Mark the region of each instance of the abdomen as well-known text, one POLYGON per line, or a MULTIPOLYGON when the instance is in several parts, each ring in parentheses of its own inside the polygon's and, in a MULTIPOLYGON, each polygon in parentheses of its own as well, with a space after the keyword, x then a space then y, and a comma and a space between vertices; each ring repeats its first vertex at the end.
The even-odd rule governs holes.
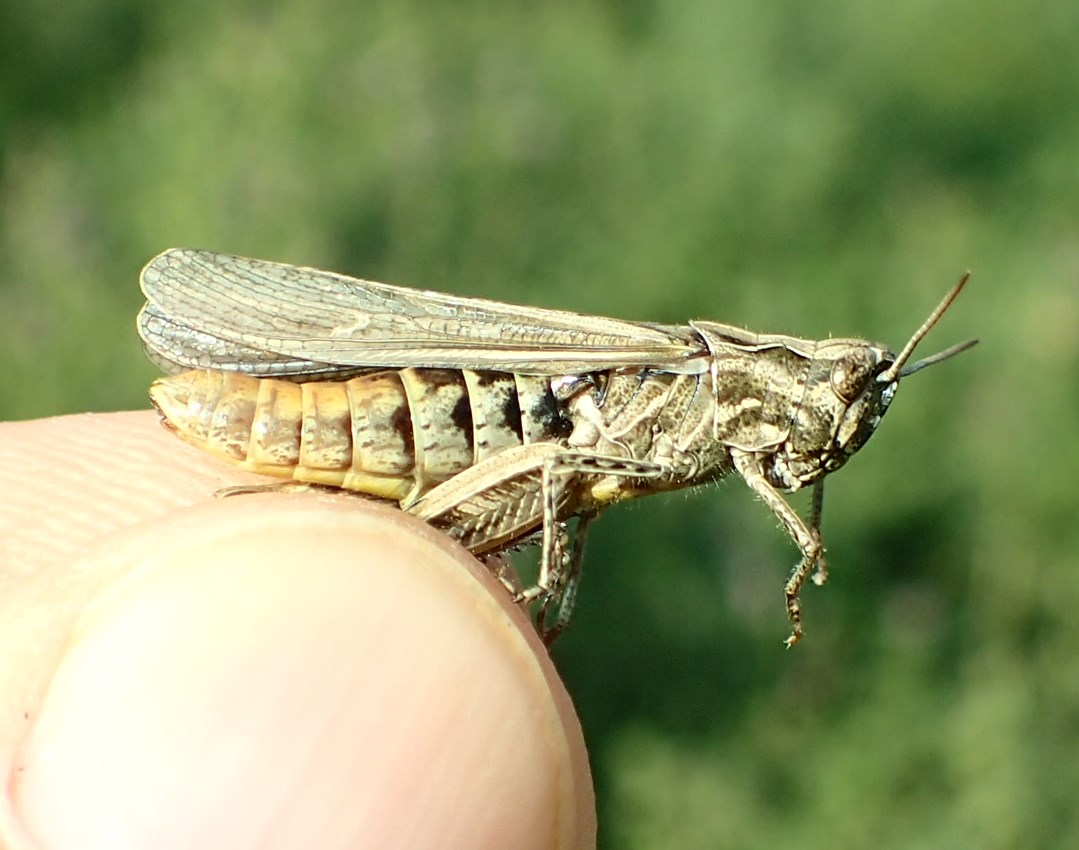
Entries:
POLYGON ((167 424, 185 440, 248 471, 338 487, 408 503, 455 474, 510 447, 534 442, 563 441, 570 429, 563 410, 551 392, 550 379, 488 371, 412 368, 374 372, 340 382, 316 381, 301 383, 214 370, 193 370, 157 380, 149 393, 167 424))

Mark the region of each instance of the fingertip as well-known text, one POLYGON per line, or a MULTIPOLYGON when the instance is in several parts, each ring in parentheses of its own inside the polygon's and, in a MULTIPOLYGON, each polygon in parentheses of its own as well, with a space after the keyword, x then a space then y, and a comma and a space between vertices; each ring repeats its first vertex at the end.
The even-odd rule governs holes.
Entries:
POLYGON ((593 847, 594 805, 583 739, 568 696, 526 619, 478 563, 435 531, 402 514, 339 497, 299 494, 233 498, 196 506, 91 557, 132 565, 83 615, 23 747, 14 797, 22 819, 44 848, 109 846, 122 824, 131 846, 346 847, 358 840, 375 847, 593 847))

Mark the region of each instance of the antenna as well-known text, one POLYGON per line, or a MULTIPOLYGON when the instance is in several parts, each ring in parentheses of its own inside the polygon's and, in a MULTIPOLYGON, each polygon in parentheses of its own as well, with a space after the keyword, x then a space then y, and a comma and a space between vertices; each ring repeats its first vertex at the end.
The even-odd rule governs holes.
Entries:
POLYGON ((918 345, 936 324, 962 290, 970 278, 970 272, 967 272, 953 288, 949 291, 903 348, 891 366, 876 379, 882 383, 890 383, 962 352, 977 344, 978 340, 974 339, 952 346, 936 354, 918 361, 905 368, 905 365, 918 345))

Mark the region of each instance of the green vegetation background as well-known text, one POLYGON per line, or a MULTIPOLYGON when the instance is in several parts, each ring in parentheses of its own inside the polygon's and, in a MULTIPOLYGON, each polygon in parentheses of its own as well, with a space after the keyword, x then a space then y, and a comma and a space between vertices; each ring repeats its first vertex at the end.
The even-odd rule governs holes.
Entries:
POLYGON ((872 446, 830 482, 825 525, 834 577, 804 596, 808 640, 788 653, 780 587, 796 552, 739 481, 705 493, 660 497, 617 509, 595 528, 576 622, 554 652, 583 717, 596 778, 604 848, 1052 848, 1079 847, 1079 589, 1076 478, 1079 369, 1079 3, 959 0, 902 3, 612 0, 544 3, 143 0, 14 1, 0 12, 0 417, 19 418, 145 406, 149 367, 133 332, 139 266, 165 246, 202 247, 322 267, 393 282, 644 320, 711 319, 806 336, 863 335, 899 346, 966 267, 975 280, 924 350, 979 335, 979 349, 909 381, 872 446))

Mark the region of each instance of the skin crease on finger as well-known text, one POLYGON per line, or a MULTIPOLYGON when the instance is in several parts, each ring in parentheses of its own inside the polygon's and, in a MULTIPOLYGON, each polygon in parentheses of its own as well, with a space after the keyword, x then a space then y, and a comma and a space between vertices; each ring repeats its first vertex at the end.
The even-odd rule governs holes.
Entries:
POLYGON ((266 481, 236 472, 184 446, 159 428, 151 413, 72 417, 0 426, 0 588, 0 752, 8 780, 0 808, 0 844, 3 848, 192 847, 594 847, 594 803, 583 741, 571 702, 527 620, 483 566, 437 532, 391 509, 353 498, 316 492, 209 498, 220 487, 266 481))

